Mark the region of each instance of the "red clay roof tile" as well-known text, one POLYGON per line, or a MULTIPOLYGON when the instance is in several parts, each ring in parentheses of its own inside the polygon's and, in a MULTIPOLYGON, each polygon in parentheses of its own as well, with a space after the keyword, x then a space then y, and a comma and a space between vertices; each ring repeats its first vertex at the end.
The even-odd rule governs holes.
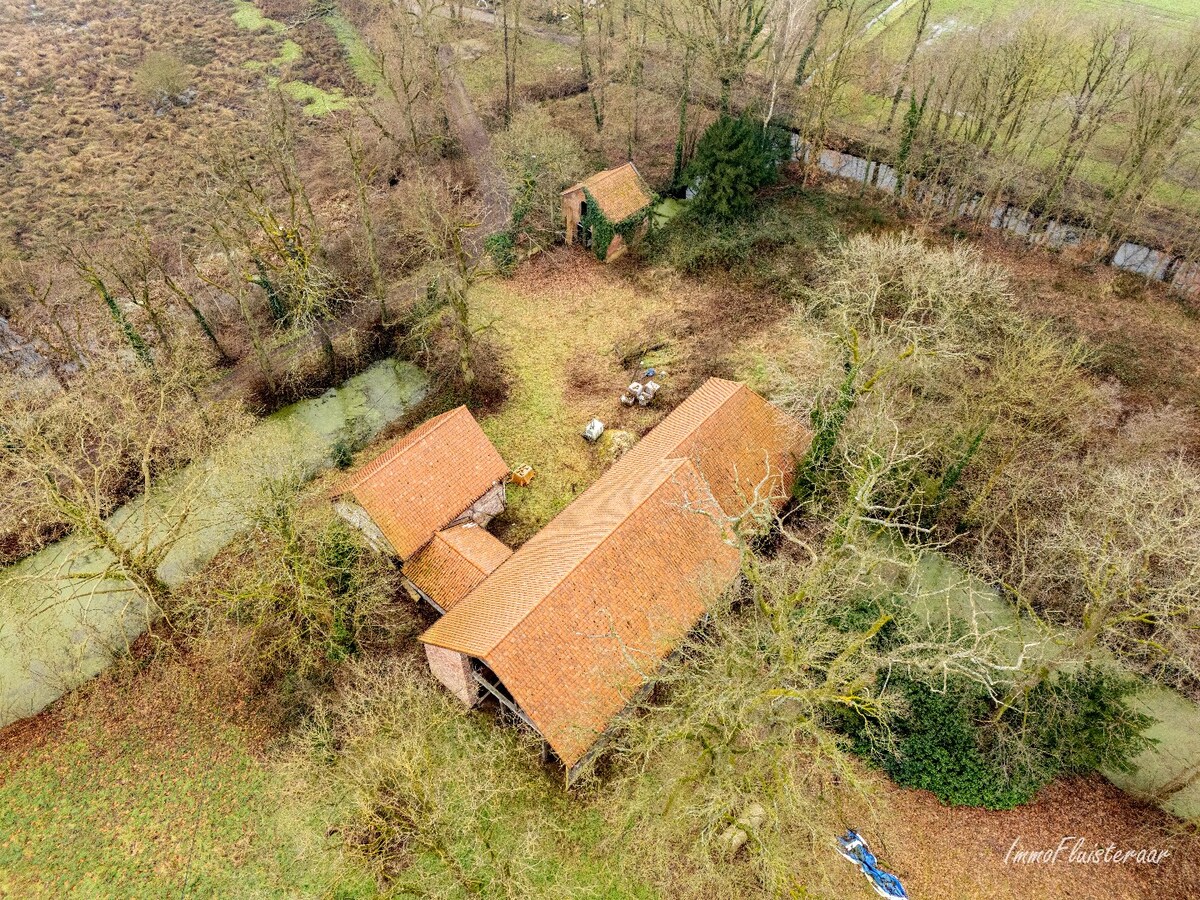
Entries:
POLYGON ((739 515, 754 495, 780 503, 796 457, 806 449, 807 430, 742 385, 711 378, 538 534, 533 537, 422 636, 423 641, 482 659, 490 666, 568 768, 579 761, 675 643, 694 626, 709 599, 728 585, 738 570, 738 556, 726 529, 728 517, 739 515))
POLYGON ((447 612, 498 567, 513 551, 484 528, 470 522, 437 532, 429 542, 402 565, 404 574, 443 610, 447 612))
POLYGON ((430 540, 434 533, 454 520, 507 475, 509 469, 466 407, 459 407, 431 419, 414 429, 369 463, 345 478, 330 495, 334 497, 349 495, 364 508, 403 560, 408 558, 430 540))
POLYGON ((585 188, 593 197, 606 218, 615 225, 648 205, 652 198, 635 166, 630 161, 621 166, 599 172, 562 192, 566 194, 585 188))

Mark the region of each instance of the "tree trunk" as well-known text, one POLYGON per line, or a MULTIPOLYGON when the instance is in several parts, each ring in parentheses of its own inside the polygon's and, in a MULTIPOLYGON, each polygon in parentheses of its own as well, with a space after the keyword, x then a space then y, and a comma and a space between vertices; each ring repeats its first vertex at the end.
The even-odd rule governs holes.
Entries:
POLYGON ((906 83, 926 28, 929 14, 932 4, 932 0, 921 0, 921 3, 917 28, 912 44, 902 68, 892 100, 885 131, 890 132, 893 126, 895 115, 900 104, 906 83))
POLYGON ((675 149, 673 177, 672 181, 675 186, 679 186, 682 180, 685 160, 685 145, 687 133, 687 124, 688 108, 690 100, 690 82, 691 54, 689 50, 684 56, 682 74, 682 87, 679 103, 679 125, 675 149))

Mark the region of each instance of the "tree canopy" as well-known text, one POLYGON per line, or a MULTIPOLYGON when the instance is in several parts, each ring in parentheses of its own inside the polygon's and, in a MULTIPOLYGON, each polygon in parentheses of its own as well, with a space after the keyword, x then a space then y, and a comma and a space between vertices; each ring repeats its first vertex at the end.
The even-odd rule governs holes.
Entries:
POLYGON ((777 165, 787 158, 789 145, 787 133, 779 128, 765 127, 747 117, 722 116, 707 129, 698 144, 695 156, 685 173, 686 181, 696 187, 694 210, 704 218, 726 220, 745 216, 754 207, 754 192, 777 179, 777 165))

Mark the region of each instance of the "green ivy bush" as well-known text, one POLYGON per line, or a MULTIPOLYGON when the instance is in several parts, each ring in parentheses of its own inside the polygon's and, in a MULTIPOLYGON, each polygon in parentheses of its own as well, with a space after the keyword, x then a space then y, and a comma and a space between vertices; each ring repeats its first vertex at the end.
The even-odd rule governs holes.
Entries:
POLYGON ((503 230, 485 237, 484 246, 499 273, 506 276, 512 274, 516 267, 519 260, 517 250, 517 239, 513 230, 503 230))
POLYGON ((1040 788, 1062 774, 1084 774, 1102 767, 1129 769, 1131 759, 1150 743, 1143 733, 1152 720, 1130 708, 1128 701, 1139 685, 1133 679, 1093 666, 1086 666, 1077 671, 1061 675, 1031 692, 1022 715, 1010 710, 996 722, 994 701, 980 685, 955 676, 937 689, 907 677, 893 678, 888 688, 903 696, 907 712, 884 729, 872 729, 874 723, 843 721, 857 751, 879 765, 899 785, 932 791, 943 803, 1005 810, 1031 801, 1040 788))
POLYGON ((775 281, 780 270, 793 276, 803 272, 815 249, 826 244, 832 238, 828 218, 802 201, 795 204, 774 202, 760 205, 751 216, 731 221, 707 220, 695 213, 691 203, 664 227, 654 229, 637 246, 637 252, 644 258, 688 274, 722 271, 731 271, 759 280, 775 281))
POLYGON ((629 246, 633 246, 633 234, 642 223, 646 222, 658 198, 652 195, 647 206, 618 222, 611 222, 604 214, 591 192, 584 188, 584 192, 587 204, 587 210, 580 221, 584 228, 591 230, 593 252, 600 261, 606 260, 609 248, 615 236, 620 234, 629 246))

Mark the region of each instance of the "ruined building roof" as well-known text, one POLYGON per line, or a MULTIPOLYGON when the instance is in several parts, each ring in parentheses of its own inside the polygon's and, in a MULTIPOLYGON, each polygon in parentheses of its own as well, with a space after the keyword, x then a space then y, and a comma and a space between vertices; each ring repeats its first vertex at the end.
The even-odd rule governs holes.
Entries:
POLYGON ((591 194, 607 219, 612 223, 619 223, 648 205, 652 198, 635 166, 630 162, 621 166, 599 172, 562 192, 566 194, 585 189, 591 194))
POLYGON ((407 559, 430 540, 436 532, 448 525, 508 474, 508 468, 465 405, 442 414, 418 426, 369 463, 346 477, 330 496, 349 496, 364 509, 402 559, 407 559))
POLYGON ((728 585, 738 571, 738 552, 729 539, 729 518, 741 514, 755 497, 781 503, 796 456, 804 451, 809 436, 802 427, 741 384, 711 378, 556 518, 503 563, 422 636, 423 641, 485 660, 568 768, 582 759, 601 733, 703 613, 707 601, 728 585))

